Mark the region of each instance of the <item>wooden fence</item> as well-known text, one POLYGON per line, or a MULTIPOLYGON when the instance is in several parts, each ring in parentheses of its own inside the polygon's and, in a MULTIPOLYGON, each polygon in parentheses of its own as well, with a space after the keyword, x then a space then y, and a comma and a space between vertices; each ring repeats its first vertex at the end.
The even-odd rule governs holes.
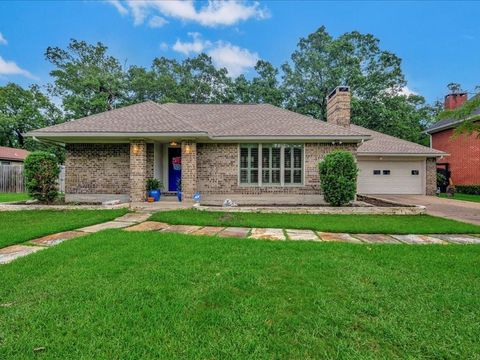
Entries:
MULTIPOLYGON (((17 165, 0 165, 0 193, 14 192, 17 193, 26 192, 24 180, 24 175, 23 166, 17 165)), ((65 170, 64 166, 60 166, 60 172, 58 182, 60 192, 65 192, 65 170)))

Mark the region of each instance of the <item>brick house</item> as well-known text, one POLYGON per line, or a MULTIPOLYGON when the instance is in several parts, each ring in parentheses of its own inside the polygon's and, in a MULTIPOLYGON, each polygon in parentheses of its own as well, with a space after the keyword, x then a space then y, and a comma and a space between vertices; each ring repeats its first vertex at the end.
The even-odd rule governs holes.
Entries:
POLYGON ((358 188, 360 193, 405 193, 434 194, 436 189, 435 176, 435 158, 445 153, 350 124, 350 92, 348 87, 338 87, 328 96, 327 121, 321 121, 267 104, 159 104, 149 101, 102 113, 27 133, 40 141, 55 142, 66 146, 66 201, 78 201, 105 200, 114 198, 134 202, 145 201, 145 180, 152 177, 163 181, 166 191, 175 192, 180 178, 185 199, 190 200, 195 192, 200 192, 203 198, 233 198, 240 203, 263 200, 278 203, 311 203, 322 201, 318 164, 326 154, 335 149, 341 149, 352 152, 357 158, 360 170, 358 188))
MULTIPOLYGON (((449 156, 443 160, 439 161, 438 165, 439 171, 448 174, 455 185, 476 185, 480 184, 480 138, 475 134, 454 136, 455 128, 462 122, 455 119, 444 119, 435 123, 425 132, 431 135, 431 146, 436 149, 441 150, 449 154, 449 156)), ((452 110, 464 104, 468 99, 467 93, 454 93, 445 96, 444 106, 446 110, 452 110)), ((480 115, 480 107, 474 111, 473 115, 480 115)))

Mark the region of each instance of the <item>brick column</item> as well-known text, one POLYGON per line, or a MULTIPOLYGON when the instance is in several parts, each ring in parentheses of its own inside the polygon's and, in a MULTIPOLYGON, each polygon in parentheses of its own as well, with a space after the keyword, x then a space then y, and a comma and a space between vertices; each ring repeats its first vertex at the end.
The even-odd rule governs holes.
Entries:
POLYGON ((130 142, 130 202, 140 202, 145 201, 146 195, 147 162, 147 146, 145 142, 140 140, 136 140, 130 142))
POLYGON ((437 175, 436 158, 427 158, 426 161, 426 195, 432 195, 432 196, 436 195, 437 185, 437 175))
POLYGON ((182 169, 181 178, 182 176, 182 187, 183 199, 186 201, 192 201, 192 196, 197 190, 197 147, 195 142, 189 141, 184 141, 181 145, 182 169))

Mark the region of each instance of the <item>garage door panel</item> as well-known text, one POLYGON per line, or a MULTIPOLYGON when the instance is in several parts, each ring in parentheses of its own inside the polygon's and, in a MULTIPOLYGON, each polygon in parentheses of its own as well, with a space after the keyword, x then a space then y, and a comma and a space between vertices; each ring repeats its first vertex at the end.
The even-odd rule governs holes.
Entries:
POLYGON ((361 194, 424 194, 424 161, 370 161, 358 160, 359 172, 357 186, 357 192, 361 194), (412 169, 417 171, 419 175, 412 175, 412 169), (380 175, 374 175, 375 170, 380 171, 380 175), (389 171, 389 175, 384 174, 384 171, 389 171))

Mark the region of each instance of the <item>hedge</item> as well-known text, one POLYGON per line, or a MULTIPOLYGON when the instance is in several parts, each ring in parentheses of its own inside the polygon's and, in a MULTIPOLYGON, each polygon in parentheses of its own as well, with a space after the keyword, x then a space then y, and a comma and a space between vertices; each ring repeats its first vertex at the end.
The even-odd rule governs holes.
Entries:
POLYGON ((347 204, 355 199, 358 169, 354 157, 351 153, 346 151, 336 150, 326 155, 323 161, 319 163, 319 167, 321 186, 325 201, 334 206, 341 206, 347 204))
POLYGON ((474 195, 480 195, 480 185, 457 185, 455 186, 457 193, 460 193, 474 195))

